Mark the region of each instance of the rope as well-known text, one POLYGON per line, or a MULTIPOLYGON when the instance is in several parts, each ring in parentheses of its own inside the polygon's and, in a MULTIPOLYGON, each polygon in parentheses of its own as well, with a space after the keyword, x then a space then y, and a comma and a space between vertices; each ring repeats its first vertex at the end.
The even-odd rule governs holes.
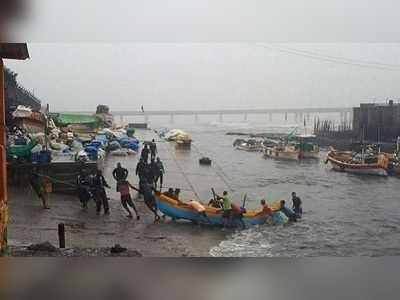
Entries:
POLYGON ((170 153, 173 158, 173 159, 178 167, 178 168, 181 172, 188 184, 192 190, 192 191, 195 195, 197 199, 197 200, 201 200, 199 196, 194 188, 194 187, 191 183, 183 169, 178 162, 178 161, 175 156, 171 153, 169 145, 167 145, 167 151, 170 153))
MULTIPOLYGON (((227 174, 224 172, 222 168, 217 162, 213 161, 214 164, 219 171, 223 175, 221 175, 217 172, 216 171, 216 175, 225 183, 228 188, 230 192, 234 192, 234 190, 231 186, 227 179, 225 178, 228 178, 227 174)), ((192 143, 192 144, 197 152, 201 155, 199 156, 204 156, 202 152, 199 149, 199 148, 192 143)))
POLYGON ((59 180, 54 178, 47 175, 36 173, 36 175, 38 175, 40 177, 46 178, 50 180, 51 182, 55 183, 59 183, 70 186, 71 187, 77 188, 77 184, 72 184, 66 181, 59 180))

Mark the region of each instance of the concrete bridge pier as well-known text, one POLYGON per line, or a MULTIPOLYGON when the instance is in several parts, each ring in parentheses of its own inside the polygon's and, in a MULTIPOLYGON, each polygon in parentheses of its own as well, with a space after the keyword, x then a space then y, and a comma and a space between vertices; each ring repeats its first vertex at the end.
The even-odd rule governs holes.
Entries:
POLYGON ((286 122, 288 119, 288 113, 286 112, 284 118, 286 122))
POLYGON ((340 120, 340 124, 342 124, 344 121, 344 113, 342 112, 341 111, 339 116, 340 120))
POLYGON ((273 121, 273 117, 272 113, 269 113, 268 117, 269 115, 269 121, 272 122, 273 121))
POLYGON ((198 123, 199 119, 197 112, 194 116, 195 122, 196 123, 198 123))
POLYGON ((170 114, 170 123, 173 124, 174 122, 174 114, 170 114))
POLYGON ((248 115, 246 112, 244 115, 244 121, 247 121, 248 119, 248 115))
POLYGON ((219 122, 221 122, 222 124, 223 120, 223 115, 221 112, 219 115, 219 122))

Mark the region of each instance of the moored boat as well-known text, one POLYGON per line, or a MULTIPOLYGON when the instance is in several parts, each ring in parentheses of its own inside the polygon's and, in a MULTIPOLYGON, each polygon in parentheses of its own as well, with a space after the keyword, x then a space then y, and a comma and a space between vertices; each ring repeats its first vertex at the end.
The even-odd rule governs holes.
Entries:
POLYGON ((260 141, 253 139, 248 140, 236 139, 233 144, 235 148, 235 149, 250 152, 259 152, 263 151, 264 146, 262 141, 260 141))
MULTIPOLYGON (((201 204, 205 207, 205 214, 201 214, 192 206, 187 202, 179 201, 160 193, 156 193, 156 199, 158 208, 162 213, 171 218, 175 220, 179 219, 183 219, 191 221, 202 224, 222 226, 224 223, 223 215, 223 211, 217 208, 211 207, 205 204, 201 204)), ((252 210, 244 213, 242 219, 245 225, 261 225, 266 223, 269 218, 267 214, 263 213, 262 210, 252 210)))
POLYGON ((264 156, 272 158, 293 160, 310 159, 319 159, 320 150, 318 145, 316 145, 312 140, 316 137, 313 135, 299 135, 292 137, 288 138, 286 142, 282 142, 275 146, 269 146, 264 148, 264 156))
POLYGON ((388 176, 389 158, 383 153, 378 154, 374 157, 370 157, 369 159, 361 158, 351 152, 341 152, 332 150, 328 153, 327 160, 332 166, 333 170, 344 172, 359 174, 363 174, 383 176, 388 176))
POLYGON ((282 159, 293 160, 299 160, 300 156, 300 150, 296 149, 294 145, 284 145, 282 144, 277 146, 271 147, 266 147, 264 150, 264 156, 270 158, 282 159))
POLYGON ((299 158, 302 159, 319 159, 320 157, 320 150, 319 146, 315 143, 315 135, 311 135, 303 134, 301 135, 297 135, 296 134, 295 139, 297 142, 296 146, 299 150, 299 158))

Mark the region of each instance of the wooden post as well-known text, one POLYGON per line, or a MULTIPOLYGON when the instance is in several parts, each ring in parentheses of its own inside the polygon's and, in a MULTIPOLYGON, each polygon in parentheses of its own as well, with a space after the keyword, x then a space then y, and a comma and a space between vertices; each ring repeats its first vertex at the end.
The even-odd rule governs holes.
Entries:
POLYGON ((61 224, 58 224, 58 232, 59 244, 59 248, 65 248, 65 227, 63 223, 59 223, 61 224))

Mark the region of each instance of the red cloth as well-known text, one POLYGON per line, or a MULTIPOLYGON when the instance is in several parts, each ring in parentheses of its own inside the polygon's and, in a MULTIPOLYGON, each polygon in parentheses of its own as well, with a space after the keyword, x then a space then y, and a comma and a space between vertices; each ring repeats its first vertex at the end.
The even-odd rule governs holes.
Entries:
POLYGON ((125 196, 130 194, 130 192, 129 188, 130 188, 128 184, 121 183, 120 185, 119 183, 118 190, 121 194, 121 196, 125 196))
POLYGON ((232 209, 232 211, 236 214, 240 214, 238 215, 242 214, 242 212, 241 208, 237 205, 232 203, 231 205, 232 209))
POLYGON ((272 212, 271 208, 266 205, 264 206, 263 207, 263 213, 267 214, 267 215, 271 216, 273 212, 272 212))

